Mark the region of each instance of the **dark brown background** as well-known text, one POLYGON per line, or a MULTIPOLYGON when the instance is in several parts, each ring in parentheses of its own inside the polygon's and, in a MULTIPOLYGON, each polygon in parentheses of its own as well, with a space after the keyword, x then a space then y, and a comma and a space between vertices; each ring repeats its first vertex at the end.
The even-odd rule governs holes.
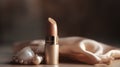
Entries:
POLYGON ((0 0, 0 43, 12 43, 18 41, 28 40, 39 39, 44 38, 46 33, 45 34, 47 18, 50 17, 54 18, 58 23, 59 31, 59 35, 60 37, 73 36, 79 36, 91 38, 96 40, 102 42, 110 44, 120 44, 120 23, 120 1, 118 0, 0 0))

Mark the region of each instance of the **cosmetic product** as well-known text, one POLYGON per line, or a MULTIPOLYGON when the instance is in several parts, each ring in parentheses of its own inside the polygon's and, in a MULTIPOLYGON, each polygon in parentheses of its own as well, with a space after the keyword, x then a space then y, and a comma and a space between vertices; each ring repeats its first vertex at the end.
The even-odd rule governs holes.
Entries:
POLYGON ((46 64, 51 64, 52 65, 60 63, 59 62, 59 51, 58 38, 58 34, 56 21, 51 18, 48 18, 48 22, 49 20, 48 25, 48 29, 47 36, 45 42, 46 40, 45 49, 45 58, 46 64))

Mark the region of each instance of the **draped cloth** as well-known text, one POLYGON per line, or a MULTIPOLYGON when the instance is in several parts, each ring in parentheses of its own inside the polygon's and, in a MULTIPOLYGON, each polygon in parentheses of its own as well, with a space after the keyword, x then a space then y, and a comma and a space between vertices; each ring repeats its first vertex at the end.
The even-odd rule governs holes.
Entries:
MULTIPOLYGON (((66 37, 64 38, 60 38, 58 43, 60 48, 59 49, 60 58, 65 57, 64 59, 68 58, 75 61, 80 62, 86 63, 88 64, 92 64, 103 63, 108 64, 112 61, 120 58, 120 50, 118 48, 104 44, 94 40, 80 37, 66 37)), ((40 55, 44 54, 45 40, 41 40, 43 39, 39 40, 27 41, 22 42, 18 42, 14 44, 14 52, 16 53, 23 49, 23 48, 28 46, 31 47, 31 48, 35 53, 40 55)))

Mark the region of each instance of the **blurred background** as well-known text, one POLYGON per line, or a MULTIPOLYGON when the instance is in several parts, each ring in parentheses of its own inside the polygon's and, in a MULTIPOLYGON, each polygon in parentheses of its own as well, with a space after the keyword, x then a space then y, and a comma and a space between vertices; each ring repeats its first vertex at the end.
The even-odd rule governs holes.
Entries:
POLYGON ((50 17, 54 18, 57 21, 59 30, 59 37, 78 36, 85 37, 97 40, 98 41, 109 44, 114 44, 112 45, 118 46, 120 46, 116 44, 120 44, 120 20, 120 0, 0 0, 0 41, 1 45, 5 43, 9 43, 10 45, 15 42, 20 41, 29 40, 40 39, 44 39, 46 34, 46 26, 47 18, 50 17))

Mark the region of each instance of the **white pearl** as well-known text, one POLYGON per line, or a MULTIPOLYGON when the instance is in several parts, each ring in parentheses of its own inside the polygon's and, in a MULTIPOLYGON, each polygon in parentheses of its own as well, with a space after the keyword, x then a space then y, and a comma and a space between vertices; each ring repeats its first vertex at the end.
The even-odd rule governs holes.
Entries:
POLYGON ((19 58, 17 59, 20 59, 26 61, 31 60, 34 56, 35 55, 33 51, 32 51, 30 47, 26 47, 24 48, 19 52, 15 55, 19 58))
POLYGON ((33 64, 37 64, 36 65, 40 64, 43 59, 43 57, 41 56, 35 55, 35 57, 33 59, 33 64))

